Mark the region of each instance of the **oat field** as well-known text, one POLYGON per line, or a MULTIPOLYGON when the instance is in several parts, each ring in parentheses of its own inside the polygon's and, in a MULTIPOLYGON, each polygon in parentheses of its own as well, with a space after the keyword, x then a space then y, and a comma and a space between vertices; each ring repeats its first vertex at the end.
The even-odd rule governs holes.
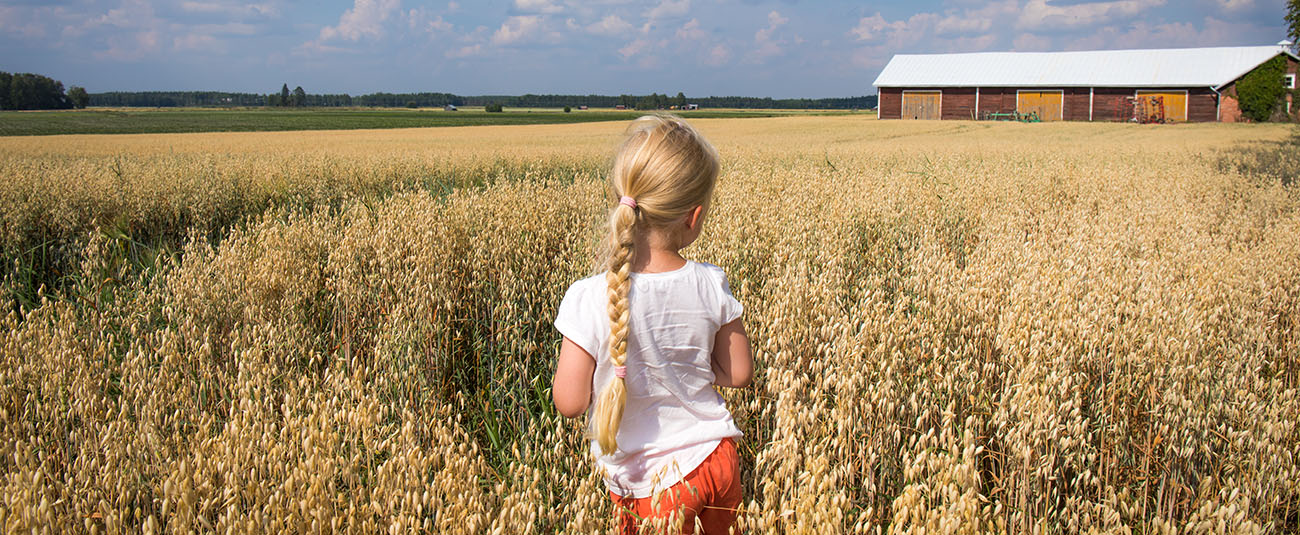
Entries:
MULTIPOLYGON (((7 532, 605 533, 613 529, 612 509, 584 445, 581 420, 564 420, 550 406, 549 382, 559 337, 550 324, 566 285, 592 272, 609 200, 602 179, 623 124, 594 124, 400 130, 0 138, 0 530, 7 532)), ((1281 533, 1300 531, 1300 189, 1232 166, 1241 149, 1287 139, 1287 127, 1256 125, 993 124, 966 122, 891 122, 844 116, 696 121, 723 156, 723 171, 704 235, 684 254, 725 268, 755 345, 757 372, 751 389, 723 392, 740 427, 746 533, 1281 533)))

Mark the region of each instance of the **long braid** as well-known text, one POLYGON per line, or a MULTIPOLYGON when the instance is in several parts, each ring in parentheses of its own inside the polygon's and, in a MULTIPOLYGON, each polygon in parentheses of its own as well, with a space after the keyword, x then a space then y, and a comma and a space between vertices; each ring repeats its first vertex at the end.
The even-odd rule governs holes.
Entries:
POLYGON ((617 435, 620 428, 627 398, 626 382, 617 370, 624 370, 628 357, 630 275, 635 253, 634 239, 638 232, 665 225, 684 216, 691 210, 708 202, 718 173, 717 155, 713 148, 692 128, 679 118, 670 116, 645 116, 633 122, 627 138, 617 154, 611 179, 611 192, 619 202, 610 215, 609 259, 606 274, 610 333, 609 346, 610 360, 616 371, 615 376, 600 394, 593 415, 594 437, 604 454, 611 454, 618 449, 617 435), (627 204, 623 204, 623 195, 632 197, 627 204))
MULTIPOLYGON (((626 365, 629 312, 628 297, 630 285, 630 274, 634 253, 633 229, 636 223, 636 213, 634 208, 620 203, 611 216, 611 230, 610 259, 606 275, 608 302, 608 311, 611 329, 611 335, 609 340, 610 358, 613 365, 617 367, 626 365)), ((625 379, 616 376, 601 394, 595 414, 596 438, 603 452, 608 455, 617 449, 616 435, 620 427, 626 399, 625 379)))

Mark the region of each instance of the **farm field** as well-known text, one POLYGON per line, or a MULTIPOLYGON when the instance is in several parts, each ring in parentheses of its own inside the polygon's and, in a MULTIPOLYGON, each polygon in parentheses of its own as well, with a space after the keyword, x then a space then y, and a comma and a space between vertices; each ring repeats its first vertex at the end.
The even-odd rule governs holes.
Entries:
MULTIPOLYGON (((499 113, 485 113, 482 107, 466 107, 451 113, 438 108, 406 109, 384 108, 322 108, 300 109, 250 108, 107 108, 60 111, 24 112, 0 111, 0 136, 82 134, 228 132, 411 128, 424 127, 553 124, 632 120, 640 113, 633 111, 618 111, 607 108, 566 112, 556 108, 509 108, 499 113)), ((717 118, 770 117, 792 115, 840 115, 854 112, 827 110, 763 110, 707 109, 683 112, 688 117, 717 118)))
MULTIPOLYGON (((609 206, 602 176, 625 123, 280 132, 0 137, 0 456, 0 529, 11 533, 40 527, 107 532, 607 533, 613 529, 611 505, 589 458, 581 420, 564 420, 551 407, 549 384, 559 337, 550 324, 567 284, 591 273, 609 206)), ((845 115, 693 120, 723 155, 722 176, 701 238, 684 254, 724 268, 757 352, 755 385, 723 393, 745 436, 739 443, 746 499, 740 522, 746 533, 1280 533, 1300 531, 1300 186, 1252 171, 1250 149, 1280 146, 1292 131, 1272 125, 907 122, 845 115)))

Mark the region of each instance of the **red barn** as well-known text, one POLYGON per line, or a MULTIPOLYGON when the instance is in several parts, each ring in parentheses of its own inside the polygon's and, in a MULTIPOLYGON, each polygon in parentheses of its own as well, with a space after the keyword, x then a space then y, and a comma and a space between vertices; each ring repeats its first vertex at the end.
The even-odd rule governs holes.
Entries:
MULTIPOLYGON (((1163 104, 1163 116, 1170 121, 1231 122, 1240 120, 1235 84, 1247 73, 1281 55, 1286 61, 1285 79, 1278 81, 1294 89, 1299 58, 1290 51, 1290 42, 1270 46, 1056 52, 1003 52, 909 55, 895 55, 876 80, 880 119, 984 119, 993 114, 1034 113, 1042 120, 1108 121, 1132 119, 1134 97, 1158 96, 1163 98, 1147 100, 1163 104)), ((1291 95, 1287 93, 1287 108, 1290 113, 1291 95)))

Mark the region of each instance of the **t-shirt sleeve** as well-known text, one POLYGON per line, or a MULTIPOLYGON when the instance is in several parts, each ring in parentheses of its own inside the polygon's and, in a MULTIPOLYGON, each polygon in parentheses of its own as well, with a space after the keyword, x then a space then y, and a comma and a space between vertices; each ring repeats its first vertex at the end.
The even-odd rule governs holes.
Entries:
POLYGON ((726 274, 718 267, 715 272, 719 286, 720 306, 719 325, 725 325, 734 321, 743 314, 743 306, 733 295, 730 289, 726 274))
POLYGON ((567 290, 558 308, 554 325, 559 332, 584 349, 592 358, 596 358, 599 339, 597 331, 599 324, 594 311, 584 309, 583 304, 586 300, 586 293, 581 283, 574 283, 567 290))

